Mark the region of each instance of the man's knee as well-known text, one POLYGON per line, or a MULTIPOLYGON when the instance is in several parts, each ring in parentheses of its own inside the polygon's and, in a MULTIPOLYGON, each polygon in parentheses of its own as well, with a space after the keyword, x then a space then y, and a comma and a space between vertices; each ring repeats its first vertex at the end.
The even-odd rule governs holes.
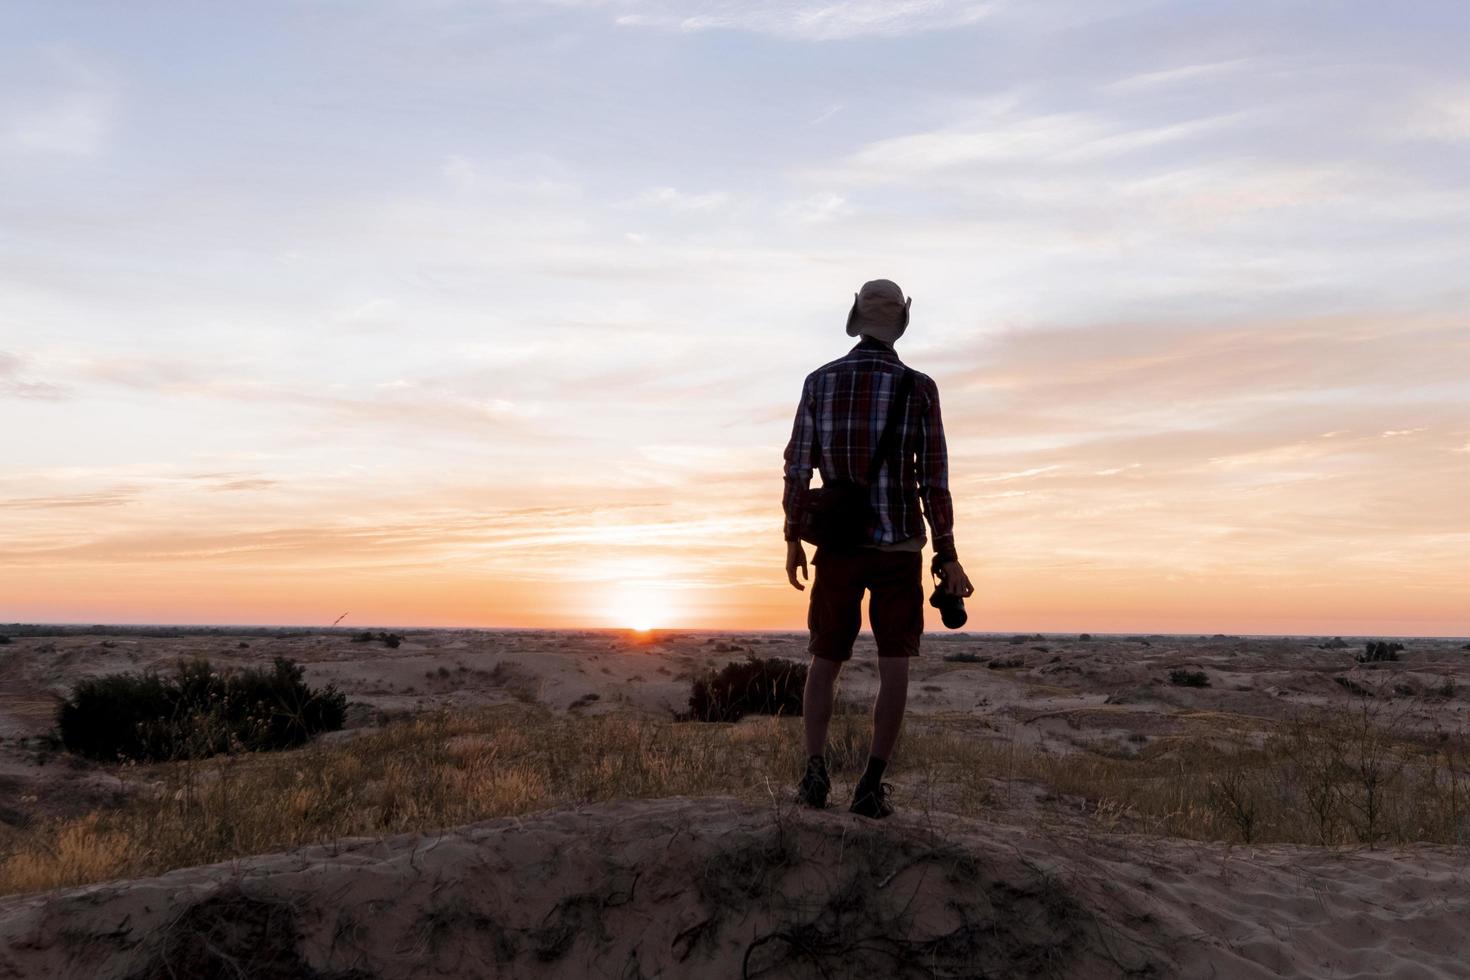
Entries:
POLYGON ((891 656, 887 657, 879 656, 879 675, 880 687, 906 688, 909 676, 909 668, 912 658, 904 656, 891 656))
POLYGON ((826 683, 831 683, 835 681, 842 667, 843 662, 813 653, 808 670, 808 676, 809 682, 826 683))

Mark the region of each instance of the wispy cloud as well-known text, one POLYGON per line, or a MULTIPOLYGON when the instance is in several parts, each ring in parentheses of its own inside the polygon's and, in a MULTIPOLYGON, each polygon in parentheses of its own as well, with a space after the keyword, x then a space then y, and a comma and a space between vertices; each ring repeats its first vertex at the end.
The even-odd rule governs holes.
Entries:
POLYGON ((67 493, 48 496, 39 496, 0 498, 0 507, 26 510, 35 509, 112 507, 127 504, 135 500, 140 492, 137 487, 118 487, 110 489, 91 492, 67 493))
POLYGON ((80 156, 90 156, 102 149, 112 129, 117 98, 115 87, 92 62, 70 45, 50 44, 40 49, 36 58, 38 80, 29 84, 12 82, 7 93, 0 90, 0 146, 26 152, 80 156))
POLYGON ((31 380, 25 377, 26 362, 20 355, 0 350, 0 398, 8 397, 49 401, 59 401, 69 397, 70 391, 65 386, 51 382, 31 380))
POLYGON ((1129 74, 1102 84, 1103 90, 1115 93, 1130 93, 1161 88, 1176 89, 1180 86, 1203 81, 1208 81, 1249 70, 1258 60, 1250 58, 1238 58, 1226 60, 1196 63, 1129 74))
POLYGON ((617 15, 617 24, 689 32, 729 29, 807 40, 828 41, 871 35, 891 37, 959 27, 980 22, 1006 6, 995 0, 795 0, 784 2, 769 0, 651 0, 631 5, 631 11, 617 15))
POLYGON ((712 191, 701 193, 683 192, 668 186, 647 189, 627 201, 613 205, 620 207, 655 207, 664 208, 674 211, 710 211, 725 207, 732 199, 728 193, 721 191, 712 191))
POLYGON ((1399 139, 1457 143, 1470 142, 1470 81, 1432 86, 1417 93, 1401 117, 1387 128, 1388 135, 1399 139))

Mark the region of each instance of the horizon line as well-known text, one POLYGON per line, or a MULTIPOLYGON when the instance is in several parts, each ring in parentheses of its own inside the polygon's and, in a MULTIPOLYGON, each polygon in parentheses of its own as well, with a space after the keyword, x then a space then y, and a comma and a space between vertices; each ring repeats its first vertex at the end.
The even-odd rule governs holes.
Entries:
MULTIPOLYGON (((0 622, 0 627, 66 627, 84 629, 188 629, 299 630, 349 632, 377 629, 416 631, 542 632, 551 633, 589 632, 606 633, 628 633, 641 635, 683 633, 748 633, 801 634, 808 631, 804 628, 779 629, 773 628, 687 627, 681 626, 657 627, 641 630, 624 626, 494 626, 361 624, 353 626, 288 623, 259 624, 241 623, 105 623, 74 621, 36 622, 0 622)), ((1396 634, 1310 633, 1176 632, 1044 630, 1034 629, 984 630, 925 630, 924 636, 1009 636, 1033 634, 1046 638, 1068 636, 1168 638, 1183 637, 1207 639, 1230 638, 1291 639, 1340 638, 1345 639, 1470 640, 1470 635, 1444 634, 1396 634)), ((864 627, 859 634, 871 636, 872 630, 864 627)))

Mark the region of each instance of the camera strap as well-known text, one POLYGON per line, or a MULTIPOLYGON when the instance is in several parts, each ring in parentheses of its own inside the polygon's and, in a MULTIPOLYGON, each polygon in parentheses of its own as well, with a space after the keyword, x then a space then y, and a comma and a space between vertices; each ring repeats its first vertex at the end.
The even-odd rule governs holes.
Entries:
POLYGON ((875 483, 884 460, 890 451, 898 429, 896 422, 898 418, 906 414, 908 399, 914 385, 914 371, 905 367, 902 376, 892 397, 883 429, 867 472, 867 486, 875 483))

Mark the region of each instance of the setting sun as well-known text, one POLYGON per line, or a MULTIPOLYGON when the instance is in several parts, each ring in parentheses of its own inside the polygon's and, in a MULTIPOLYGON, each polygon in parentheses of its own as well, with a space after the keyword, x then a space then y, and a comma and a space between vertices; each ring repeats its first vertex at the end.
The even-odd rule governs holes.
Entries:
POLYGON ((642 589, 627 589, 617 594, 612 602, 611 616, 617 624, 641 633, 669 624, 669 605, 665 596, 658 591, 642 589))

